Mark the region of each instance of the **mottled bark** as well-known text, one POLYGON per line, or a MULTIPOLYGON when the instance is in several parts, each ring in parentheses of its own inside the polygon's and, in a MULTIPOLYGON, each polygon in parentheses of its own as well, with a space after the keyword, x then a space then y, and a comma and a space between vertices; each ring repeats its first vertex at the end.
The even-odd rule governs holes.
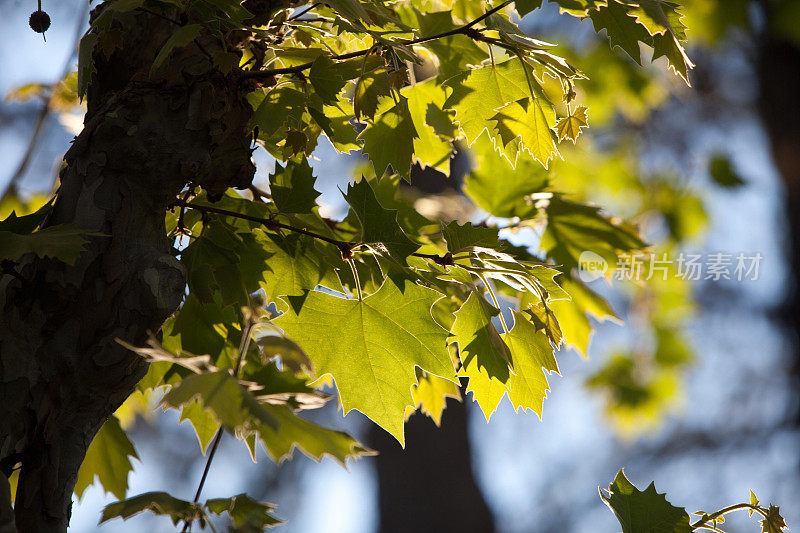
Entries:
POLYGON ((251 111, 236 72, 223 73, 211 58, 224 49, 217 39, 205 35, 175 52, 162 70, 151 77, 150 68, 162 45, 175 30, 174 23, 137 10, 119 17, 113 26, 121 46, 107 59, 98 48, 93 56, 97 68, 89 88, 85 127, 66 155, 56 203, 46 225, 72 223, 95 234, 74 267, 49 259, 26 258, 14 267, 20 278, 4 275, 0 280, 0 464, 6 474, 21 461, 20 479, 15 503, 16 527, 21 531, 64 531, 68 525, 74 484, 88 445, 109 415, 126 399, 148 368, 141 358, 117 344, 117 338, 140 345, 178 306, 185 291, 185 270, 173 253, 163 225, 166 208, 187 183, 203 185, 212 197, 231 186, 246 187, 253 177, 248 127, 251 111))

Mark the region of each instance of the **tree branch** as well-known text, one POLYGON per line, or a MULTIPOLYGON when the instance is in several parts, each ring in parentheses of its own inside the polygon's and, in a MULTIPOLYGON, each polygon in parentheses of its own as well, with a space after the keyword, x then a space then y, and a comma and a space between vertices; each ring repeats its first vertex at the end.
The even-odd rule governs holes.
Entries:
MULTIPOLYGON (((498 5, 477 18, 460 27, 445 32, 410 40, 403 40, 393 44, 401 46, 410 46, 427 42, 454 35, 462 34, 467 36, 476 40, 483 40, 478 37, 480 31, 472 29, 473 27, 500 10, 510 4, 512 0, 508 0, 498 5)), ((312 67, 313 61, 299 65, 275 69, 247 71, 243 73, 243 79, 254 79, 269 78, 277 75, 295 73, 301 72, 312 67)), ((375 47, 337 55, 332 55, 330 59, 339 60, 344 60, 368 55, 375 47)))
MULTIPOLYGON (((213 213, 258 223, 273 231, 280 229, 302 234, 333 245, 339 249, 344 259, 350 259, 353 249, 361 244, 344 241, 325 236, 315 232, 276 221, 272 218, 262 218, 215 207, 198 205, 190 203, 178 198, 172 205, 184 208, 193 209, 205 213, 213 213)), ((443 255, 416 253, 409 254, 412 256, 430 260, 442 266, 450 266, 455 264, 452 254, 448 253, 443 255)))

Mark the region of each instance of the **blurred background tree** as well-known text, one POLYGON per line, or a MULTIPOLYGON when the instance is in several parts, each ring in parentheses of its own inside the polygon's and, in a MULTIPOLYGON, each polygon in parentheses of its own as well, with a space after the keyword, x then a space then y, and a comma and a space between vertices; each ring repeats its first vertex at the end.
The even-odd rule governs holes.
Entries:
MULTIPOLYGON (((590 357, 588 362, 565 360, 561 373, 573 379, 557 380, 542 424, 528 415, 514 421, 506 403, 487 426, 470 401, 449 400, 440 431, 422 414, 411 415, 406 454, 393 453, 394 443, 371 438, 382 454, 376 461, 378 498, 331 470, 327 487, 315 496, 341 506, 332 525, 341 531, 402 530, 403 516, 424 523, 462 519, 463 530, 486 531, 491 523, 500 531, 558 531, 566 513, 585 531, 612 530, 615 524, 588 485, 607 479, 624 463, 634 479, 659 479, 659 487, 712 509, 738 499, 749 481, 765 499, 789 502, 800 500, 797 447, 800 304, 797 295, 800 240, 796 195, 800 194, 800 133, 796 95, 800 93, 800 56, 796 23, 800 2, 696 0, 686 6, 692 57, 697 65, 690 90, 659 68, 642 68, 595 36, 590 23, 557 16, 557 6, 547 5, 523 20, 523 27, 594 66, 590 80, 580 88, 591 103, 589 134, 580 150, 554 165, 549 177, 559 188, 573 192, 576 200, 593 201, 643 225, 647 240, 674 257, 681 251, 761 252, 765 257, 761 281, 748 285, 715 282, 597 286, 627 326, 602 325, 589 350, 588 328, 565 336, 585 340, 570 347, 590 357), (432 500, 455 516, 427 516, 419 500, 432 500), (787 319, 787 331, 778 332, 771 318, 787 319), (408 495, 423 488, 430 492, 423 497, 408 495), (787 264, 779 264, 783 244, 787 264), (579 390, 579 376, 584 378, 586 391, 579 390)), ((0 109, 0 132, 6 158, 21 162, 8 178, 0 216, 50 190, 53 165, 81 114, 74 95, 74 80, 61 69, 74 61, 53 57, 49 50, 66 50, 85 13, 66 2, 49 10, 56 24, 48 35, 47 47, 26 32, 27 3, 9 2, 15 9, 3 22, 3 35, 41 54, 38 61, 22 64, 5 45, 0 88, 9 95, 0 109)), ((179 451, 195 437, 184 426, 174 430, 154 419, 129 422, 145 465, 160 462, 134 475, 133 487, 187 483, 194 461, 179 451), (172 431, 175 441, 154 441, 159 431, 172 431)), ((474 160, 453 161, 450 181, 419 172, 414 181, 421 190, 441 192, 438 201, 425 206, 428 217, 480 221, 500 211, 502 204, 468 205, 458 191, 481 181, 470 177, 474 160)), ((304 459, 276 468, 265 463, 251 484, 279 503, 292 531, 311 527, 315 518, 302 515, 314 507, 295 493, 305 487, 304 459)), ((343 208, 333 192, 362 165, 352 156, 319 173, 330 183, 322 198, 333 214, 343 208)), ((77 526, 92 530, 102 491, 92 487, 85 495, 95 502, 79 509, 77 526)), ((537 246, 539 237, 534 228, 511 228, 520 245, 537 246)), ((362 461, 352 474, 361 480, 373 474, 362 461)), ((259 176, 266 177, 272 161, 261 153, 259 176)), ((541 173, 539 167, 522 165, 518 172, 541 173)), ((321 146, 321 160, 330 161, 332 150, 321 146)), ((361 424, 351 416, 345 423, 356 431, 361 424)), ((788 509, 788 522, 798 520, 797 509, 788 509)))

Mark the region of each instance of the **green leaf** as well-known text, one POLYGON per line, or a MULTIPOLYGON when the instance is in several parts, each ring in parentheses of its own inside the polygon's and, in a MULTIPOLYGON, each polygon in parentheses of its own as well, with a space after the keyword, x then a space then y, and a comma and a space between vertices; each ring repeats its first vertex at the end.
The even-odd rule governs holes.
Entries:
POLYGON ((670 68, 684 80, 687 85, 691 86, 688 77, 688 71, 694 67, 694 64, 688 56, 684 48, 673 33, 669 32, 664 34, 656 34, 653 38, 654 46, 653 61, 661 57, 666 57, 670 68))
POLYGON ((682 16, 678 10, 681 6, 675 2, 664 0, 638 0, 636 5, 631 7, 630 12, 637 20, 642 25, 646 28, 651 35, 663 34, 669 32, 675 32, 679 39, 685 40, 685 27, 681 21, 682 16))
POLYGON ((372 188, 366 179, 362 179, 358 182, 349 186, 345 198, 355 213, 361 225, 360 241, 371 246, 379 251, 384 250, 399 261, 405 263, 405 258, 415 251, 419 246, 410 240, 397 222, 397 210, 384 208, 378 201, 372 188))
MULTIPOLYGON (((412 389, 412 394, 416 407, 423 413, 431 418, 437 426, 440 426, 443 413, 446 406, 446 402, 447 398, 453 398, 461 401, 461 395, 459 385, 450 380, 439 377, 432 374, 424 373, 418 378, 418 382, 412 389)), ((408 410, 409 414, 414 411, 408 410)))
POLYGON ((428 166, 436 168, 448 176, 450 172, 450 159, 453 148, 449 140, 454 137, 456 128, 453 123, 451 112, 444 111, 445 93, 443 87, 437 83, 434 78, 405 88, 400 92, 408 99, 407 104, 414 128, 417 134, 413 141, 413 158, 423 167, 428 166))
POLYGON ((527 197, 532 194, 542 192, 547 188, 549 180, 547 171, 539 164, 528 158, 521 158, 515 171, 506 160, 495 151, 491 140, 484 134, 472 145, 471 152, 475 163, 472 170, 464 179, 464 193, 480 207, 492 215, 499 217, 515 217, 528 218, 537 211, 527 197))
POLYGON ((202 404, 198 399, 187 403, 183 406, 179 423, 188 420, 192 426, 198 439, 201 450, 204 454, 217 431, 220 425, 210 411, 203 408, 202 404))
POLYGON ((490 121, 500 108, 524 98, 531 96, 525 71, 519 61, 515 59, 496 64, 490 64, 466 72, 447 81, 446 85, 452 88, 453 92, 445 101, 445 108, 454 109, 456 113, 455 117, 470 146, 479 137, 483 130, 492 127, 490 121))
POLYGON ((772 505, 770 505, 767 511, 767 515, 760 523, 762 527, 762 533, 781 533, 788 528, 783 517, 781 516, 779 507, 772 505))
POLYGON ((338 101, 338 97, 345 85, 347 81, 341 71, 341 67, 328 56, 323 54, 316 58, 313 62, 308 74, 310 81, 316 92, 326 104, 334 104, 338 101))
POLYGON ((688 533, 693 530, 690 526, 690 517, 684 508, 678 508, 670 504, 666 499, 664 494, 658 494, 652 482, 645 491, 638 490, 625 476, 623 470, 620 470, 606 492, 600 491, 600 496, 613 512, 621 524, 623 533, 639 533, 643 532, 656 533, 688 533))
POLYGON ((568 139, 575 143, 583 128, 588 128, 587 108, 584 106, 578 106, 570 115, 559 120, 556 127, 559 140, 568 139))
POLYGON ((199 505, 186 501, 178 499, 165 492, 148 492, 134 497, 107 505, 103 510, 100 522, 101 524, 114 518, 121 518, 126 519, 139 513, 148 511, 158 515, 170 516, 174 525, 185 519, 191 520, 204 514, 199 505))
POLYGON ((515 0, 514 4, 517 11, 520 17, 524 16, 534 10, 540 8, 542 4, 542 0, 515 0))
POLYGON ((254 93, 249 98, 256 108, 250 124, 259 128, 259 138, 268 142, 270 137, 274 135, 288 122, 299 125, 306 107, 306 94, 289 86, 282 86, 270 90, 259 99, 259 92, 254 93))
MULTIPOLYGON (((433 52, 439 60, 439 73, 436 79, 440 82, 460 74, 472 67, 480 65, 488 56, 487 52, 468 36, 457 34, 430 41, 423 45, 433 52)), ((451 10, 446 10, 437 12, 423 13, 417 13, 420 35, 429 35, 440 34, 458 28, 453 19, 453 14, 451 10)))
MULTIPOLYGON (((53 210, 54 197, 34 212, 18 216, 15 210, 12 210, 8 217, 0 222, 0 231, 14 233, 22 235, 33 233, 53 210)), ((20 209, 24 214, 24 205, 16 205, 13 209, 20 209)))
POLYGON ((372 455, 376 453, 367 448, 346 433, 322 427, 297 416, 287 405, 278 405, 264 404, 264 407, 277 422, 277 428, 262 425, 259 429, 259 436, 263 445, 271 457, 278 463, 290 458, 295 447, 299 448, 304 454, 318 461, 327 455, 332 457, 339 463, 344 466, 347 459, 357 459, 363 456, 372 455))
POLYGON ((280 296, 299 296, 310 290, 314 289, 322 280, 327 268, 318 249, 319 244, 310 237, 294 233, 282 236, 255 230, 256 239, 270 256, 266 265, 268 269, 263 275, 263 280, 259 285, 264 289, 269 300, 275 302, 280 296))
POLYGON ((39 257, 50 257, 71 265, 75 263, 85 248, 88 242, 84 237, 88 235, 99 235, 78 229, 73 223, 52 226, 27 234, 20 234, 9 231, 0 231, 0 259, 16 261, 26 254, 31 253, 39 257))
POLYGON ((329 374, 335 379, 345 414, 356 408, 404 444, 403 420, 406 407, 414 405, 411 389, 416 383, 415 366, 442 377, 454 380, 454 369, 446 348, 447 332, 432 319, 430 308, 441 294, 407 282, 402 291, 388 279, 379 291, 359 301, 343 299, 319 292, 310 292, 298 314, 290 305, 286 313, 274 320, 311 358, 318 376, 329 374))
POLYGON ((488 421, 508 389, 507 384, 511 375, 509 365, 512 358, 511 352, 492 322, 492 318, 498 315, 500 311, 492 306, 476 292, 471 292, 467 300, 455 314, 456 319, 452 327, 453 340, 458 344, 462 367, 458 374, 469 378, 467 392, 473 392, 473 399, 477 401, 488 421))
POLYGON ((556 300, 549 303, 550 308, 559 319, 559 324, 561 328, 566 345, 575 349, 585 358, 588 354, 588 347, 593 329, 587 314, 600 321, 611 319, 616 319, 616 315, 606 301, 579 281, 569 278, 561 279, 561 285, 572 299, 566 300, 556 300))
POLYGON ((635 18, 628 13, 628 9, 621 3, 616 0, 608 0, 608 4, 590 12, 590 16, 596 31, 606 30, 611 47, 617 46, 621 48, 641 66, 641 59, 639 41, 648 44, 652 43, 652 38, 644 26, 638 23, 635 18))
POLYGON ((184 47, 194 41, 201 33, 203 26, 199 24, 191 24, 184 26, 180 26, 170 37, 161 48, 152 65, 150 72, 151 76, 160 69, 175 49, 184 47))
MULTIPOLYGON (((751 489, 750 491, 750 496, 749 501, 750 505, 754 507, 758 506, 760 502, 759 501, 755 494, 751 489)), ((748 509, 748 516, 752 516, 752 515, 754 511, 751 507, 751 509, 748 509)))
POLYGON ((74 491, 80 499, 86 488, 94 482, 95 476, 99 480, 105 491, 113 494, 116 498, 121 499, 125 497, 128 486, 128 474, 133 468, 130 461, 131 457, 138 459, 135 449, 122 428, 117 417, 112 415, 101 428, 88 448, 83 462, 79 471, 74 491))
POLYGON ((90 31, 81 38, 79 46, 79 54, 78 83, 77 85, 79 98, 82 100, 86 93, 90 81, 96 70, 92 56, 93 51, 98 40, 98 34, 90 31))
POLYGON ((569 14, 578 17, 586 17, 589 11, 607 5, 607 0, 552 0, 560 6, 560 12, 569 14))
POLYGON ((517 138, 521 139, 521 146, 547 169, 549 161, 552 157, 560 155, 555 141, 555 137, 544 108, 547 107, 547 113, 553 117, 552 109, 543 98, 535 98, 531 101, 514 102, 501 109, 493 118, 497 123, 503 143, 507 146, 517 138))
POLYGON ((577 267, 580 255, 587 250, 603 258, 612 269, 616 264, 618 251, 627 252, 644 249, 645 245, 633 230, 614 223, 600 214, 599 208, 553 197, 546 208, 548 223, 541 242, 542 247, 552 259, 568 268, 577 267))
POLYGON ((468 251, 475 247, 493 248, 496 249, 500 246, 498 232, 497 228, 475 227, 470 221, 460 226, 456 220, 442 226, 442 233, 447 245, 447 250, 454 254, 464 251, 468 251))
POLYGON ((205 505, 211 513, 217 514, 228 513, 235 528, 239 528, 243 526, 248 526, 252 528, 256 528, 260 531, 265 528, 275 526, 284 522, 276 518, 271 514, 275 506, 271 504, 259 502, 252 499, 244 493, 228 498, 219 498, 207 500, 205 505))
POLYGON ((252 18, 253 14, 242 6, 242 0, 204 0, 220 9, 224 13, 235 23, 241 23, 247 19, 252 18))
POLYGON ((541 419, 543 402, 549 387, 544 369, 550 372, 559 372, 557 363, 554 356, 552 347, 546 335, 540 331, 520 313, 514 311, 514 325, 510 332, 502 336, 512 355, 511 363, 513 372, 510 376, 507 385, 509 399, 515 409, 530 409, 537 413, 541 419))
POLYGON ((311 212, 316 205, 316 199, 321 193, 314 189, 315 179, 313 171, 304 155, 299 161, 293 159, 288 161, 285 167, 281 167, 279 163, 275 162, 275 172, 269 175, 272 199, 278 209, 283 213, 304 213, 311 212))
POLYGON ((177 408, 191 402, 196 398, 200 400, 204 408, 213 414, 216 421, 224 426, 232 433, 238 430, 245 431, 263 425, 278 428, 278 422, 269 410, 263 406, 234 378, 226 370, 201 374, 191 374, 180 381, 162 398, 162 404, 169 407, 177 408))
POLYGON ((715 183, 723 187, 732 189, 740 187, 746 183, 734 167, 730 159, 723 155, 715 155, 709 162, 708 169, 709 175, 715 183))
POLYGON ((374 167, 376 176, 380 178, 390 165, 392 170, 408 179, 414 150, 414 141, 417 137, 417 132, 410 114, 407 101, 401 98, 393 107, 383 113, 360 134, 358 139, 364 142, 363 152, 369 155, 374 167))
POLYGON ((363 62, 362 73, 356 81, 353 97, 353 106, 355 118, 359 120, 362 116, 372 120, 378 108, 379 99, 391 95, 391 80, 388 70, 381 60, 374 56, 367 56, 363 62))

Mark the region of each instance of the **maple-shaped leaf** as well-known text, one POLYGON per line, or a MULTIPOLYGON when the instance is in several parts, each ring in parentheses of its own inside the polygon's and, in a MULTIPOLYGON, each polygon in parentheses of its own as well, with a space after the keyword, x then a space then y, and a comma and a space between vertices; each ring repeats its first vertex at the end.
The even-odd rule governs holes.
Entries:
POLYGON ((455 373, 447 348, 447 331, 434 321, 431 314, 431 307, 441 296, 438 292, 407 282, 402 290, 388 279, 377 292, 361 300, 348 300, 320 292, 311 292, 306 298, 298 314, 292 306, 274 322, 309 355, 318 376, 329 374, 335 379, 345 414, 356 408, 404 444, 403 421, 406 407, 414 405, 411 389, 416 382, 415 366, 446 379, 454 379, 455 373))
POLYGON ((345 198, 353 210, 361 225, 360 241, 379 249, 385 249, 388 253, 399 261, 404 262, 406 257, 417 249, 418 245, 411 241, 397 222, 397 210, 384 208, 378 201, 372 188, 366 179, 362 179, 358 182, 349 185, 345 198))
POLYGON ((80 499, 86 488, 94 482, 95 476, 99 480, 105 491, 113 494, 116 498, 121 499, 125 497, 128 487, 128 473, 133 470, 130 457, 138 459, 135 449, 121 426, 118 418, 112 415, 101 428, 94 438, 86 452, 84 460, 81 464, 74 491, 80 499))
POLYGON ((770 505, 767 511, 767 516, 760 521, 762 528, 762 533, 781 533, 788 528, 783 517, 781 516, 779 507, 772 505, 770 505))
MULTIPOLYGON (((421 373, 417 383, 412 389, 412 394, 416 407, 423 413, 432 419, 437 426, 440 426, 443 413, 446 406, 447 398, 453 398, 461 402, 461 397, 459 385, 450 380, 426 373, 421 373)), ((408 409, 409 414, 414 411, 408 409)))
POLYGON ((552 0, 559 5, 561 13, 566 13, 578 17, 585 17, 589 11, 607 5, 607 0, 552 0))
POLYGON ((663 34, 656 34, 653 38, 654 46, 653 61, 661 57, 666 57, 670 68, 684 80, 689 85, 691 85, 688 78, 688 71, 695 66, 686 53, 685 49, 673 33, 668 32, 663 34))
POLYGON ((452 328, 453 339, 458 345, 462 367, 458 374, 469 378, 467 392, 473 392, 473 399, 477 401, 488 421, 508 389, 507 385, 510 376, 509 363, 513 358, 508 347, 492 322, 492 318, 498 315, 500 311, 491 305, 476 292, 471 292, 467 300, 455 314, 456 318, 452 328))
POLYGON ((328 56, 323 54, 316 58, 313 62, 308 74, 310 81, 316 92, 325 104, 335 105, 338 101, 338 97, 347 82, 340 66, 328 56))
POLYGON ((216 421, 224 426, 231 432, 252 430, 261 426, 279 427, 277 420, 269 410, 263 405, 232 376, 226 370, 199 374, 191 374, 180 381, 161 399, 164 406, 178 408, 199 398, 203 407, 213 414, 216 421))
MULTIPOLYGON (((565 278, 560 281, 562 287, 571 297, 567 300, 561 299, 549 302, 549 306, 552 311, 559 319, 559 324, 562 331, 565 344, 578 351, 581 356, 586 357, 588 353, 588 348, 593 329, 588 317, 590 315, 596 320, 600 321, 609 320, 618 320, 610 306, 604 299, 577 280, 570 278, 565 278)), ((526 294, 520 307, 526 304, 526 294)))
POLYGON ((541 241, 541 247, 558 263, 568 268, 576 267, 581 254, 587 250, 601 256, 612 269, 616 264, 618 251, 627 252, 644 249, 645 245, 633 230, 622 225, 616 224, 601 214, 599 208, 554 197, 550 201, 546 209, 548 220, 548 224, 541 241))
POLYGON ((446 108, 456 110, 456 119, 470 146, 480 135, 484 129, 493 128, 490 120, 499 109, 511 103, 530 96, 527 74, 518 60, 510 60, 500 63, 486 65, 476 69, 470 70, 447 81, 446 85, 454 90, 445 103, 446 108))
POLYGON ((179 422, 189 421, 196 434, 202 452, 205 453, 211 441, 219 428, 219 424, 212 413, 204 408, 199 400, 195 400, 183 405, 179 422))
POLYGON ((680 40, 685 40, 685 26, 681 21, 682 16, 679 11, 680 5, 674 2, 666 0, 638 0, 636 5, 630 6, 630 12, 637 20, 642 25, 646 28, 651 35, 662 34, 673 31, 680 40))
POLYGON ((515 409, 531 409, 541 417, 543 401, 549 388, 545 371, 558 372, 558 367, 553 353, 553 349, 546 335, 540 331, 520 313, 514 311, 514 325, 510 332, 502 336, 508 347, 512 356, 511 362, 513 373, 506 384, 509 398, 515 409))
POLYGON ((477 227, 469 222, 461 225, 455 220, 447 224, 442 226, 442 234, 446 242, 448 251, 454 254, 460 252, 469 250, 475 247, 480 247, 497 249, 499 246, 499 237, 497 228, 477 227))
POLYGON ((475 162, 473 169, 464 179, 464 193, 480 207, 496 217, 512 217, 517 216, 524 218, 535 215, 537 209, 525 198, 529 195, 545 191, 548 185, 548 173, 541 165, 530 158, 521 158, 517 164, 516 172, 509 164, 507 160, 496 152, 492 142, 487 135, 483 135, 471 146, 471 154, 475 162))
POLYGON ((502 108, 497 114, 492 117, 497 123, 498 130, 505 146, 519 138, 522 148, 527 151, 547 169, 551 157, 559 155, 555 135, 551 129, 551 121, 547 115, 554 117, 551 107, 543 98, 535 98, 529 101, 514 102, 502 108))
POLYGON ((402 95, 406 97, 409 110, 417 136, 413 139, 413 157, 422 167, 429 166, 437 169, 449 176, 450 171, 450 159, 453 148, 450 142, 445 138, 453 138, 455 133, 452 113, 443 109, 446 96, 443 87, 434 78, 415 84, 401 90, 402 95))
POLYGON ((205 517, 202 507, 198 504, 176 498, 165 492, 149 492, 107 505, 103 510, 100 523, 116 518, 127 519, 139 513, 148 511, 158 515, 169 516, 175 525, 184 520, 192 520, 205 517))
POLYGON ((575 143, 583 128, 588 127, 587 107, 583 106, 579 106, 568 116, 564 117, 559 120, 556 126, 557 133, 560 140, 568 139, 575 143))
POLYGON ((258 428, 258 437, 272 459, 278 463, 291 457, 294 449, 298 448, 306 455, 318 461, 328 455, 344 466, 348 459, 355 459, 375 453, 344 432, 326 428, 304 419, 294 413, 288 405, 272 405, 266 402, 263 406, 277 422, 277 428, 271 426, 263 425, 258 428))
POLYGON ((31 253, 39 257, 50 257, 71 265, 75 263, 80 256, 88 242, 85 237, 89 235, 99 235, 77 228, 73 223, 52 226, 37 230, 32 233, 21 234, 10 231, 0 231, 0 260, 7 260, 16 261, 26 254, 31 253))
POLYGON ((414 140, 418 137, 406 100, 402 97, 394 106, 382 113, 371 123, 364 130, 357 138, 364 143, 363 152, 367 154, 374 167, 376 175, 380 178, 389 166, 395 172, 409 180, 412 157, 414 150, 414 140))
POLYGON ((684 508, 675 507, 667 501, 664 494, 658 494, 652 482, 644 492, 637 489, 626 477, 621 469, 605 493, 599 489, 601 497, 613 512, 621 524, 623 533, 689 533, 693 530, 690 525, 690 517, 684 508))
POLYGON ((206 500, 205 506, 210 512, 218 515, 227 512, 235 528, 242 528, 246 526, 256 531, 262 531, 266 528, 275 526, 284 523, 271 514, 274 510, 274 505, 257 501, 243 493, 229 498, 218 498, 206 500))
MULTIPOLYGON (((423 45, 435 54, 439 61, 437 78, 440 82, 462 73, 470 68, 481 64, 488 56, 487 51, 479 46, 477 42, 464 34, 456 34, 429 41, 423 45)), ((455 29, 459 26, 454 22, 452 9, 427 13, 416 12, 420 35, 428 35, 441 34, 455 29)))
POLYGON ((316 199, 321 193, 314 189, 315 179, 313 171, 304 155, 298 160, 289 160, 284 168, 276 161, 274 172, 269 176, 270 184, 270 191, 273 201, 278 209, 283 213, 308 213, 316 206, 316 199))
POLYGON ((521 17, 536 9, 541 7, 543 0, 515 0, 514 4, 517 11, 521 17))
POLYGON ((298 234, 290 234, 283 236, 254 230, 255 237, 269 255, 269 259, 264 265, 269 269, 262 273, 263 279, 259 284, 264 289, 269 300, 275 301, 282 296, 298 296, 316 287, 326 273, 327 268, 317 244, 311 237, 298 234))
POLYGON ((353 107, 355 119, 365 117, 372 120, 378 108, 379 99, 390 96, 392 89, 390 73, 381 59, 376 56, 367 56, 364 60, 363 72, 356 81, 353 96, 353 107))
POLYGON ((255 107, 255 111, 251 120, 251 125, 259 128, 259 138, 268 141, 271 136, 275 134, 288 122, 296 125, 300 122, 307 105, 307 96, 302 92, 290 86, 280 86, 265 92, 257 91, 248 97, 255 107))
POLYGON ((636 18, 629 14, 627 7, 616 0, 608 0, 608 5, 588 12, 597 32, 605 29, 612 48, 617 45, 621 48, 640 65, 642 64, 639 43, 642 42, 648 44, 652 43, 652 38, 645 27, 637 22, 636 18))

